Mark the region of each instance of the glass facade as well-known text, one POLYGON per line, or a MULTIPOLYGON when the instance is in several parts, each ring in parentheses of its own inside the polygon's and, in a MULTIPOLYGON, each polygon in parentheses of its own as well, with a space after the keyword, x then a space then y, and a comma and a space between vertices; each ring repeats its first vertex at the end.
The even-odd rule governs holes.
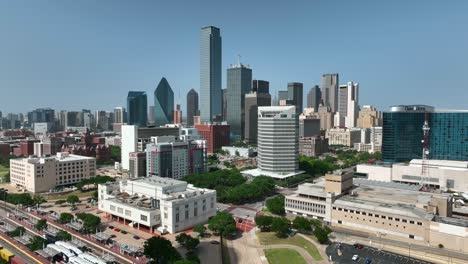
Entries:
POLYGON ((399 112, 383 112, 383 127, 382 150, 382 157, 384 161, 391 162, 395 162, 408 161, 417 158, 421 158, 422 154, 422 143, 421 141, 423 137, 422 127, 424 123, 425 117, 424 112, 413 113, 399 112))
POLYGON ((143 127, 147 126, 147 96, 146 92, 130 91, 127 97, 127 121, 128 125, 135 125, 143 127))
POLYGON ((220 29, 212 26, 201 28, 200 43, 200 116, 202 122, 208 122, 212 121, 214 117, 222 115, 222 106, 221 102, 222 98, 221 77, 221 50, 222 40, 220 34, 220 29))
POLYGON ((154 93, 154 122, 155 126, 162 126, 168 124, 172 124, 174 121, 174 94, 172 89, 167 80, 163 77, 157 87, 154 93))
POLYGON ((437 112, 431 114, 429 125, 431 129, 430 132, 430 153, 429 157, 432 159, 449 160, 459 160, 468 161, 468 112, 453 112, 447 113, 437 112))
MULTIPOLYGON (((422 157, 422 146, 423 134, 422 129, 425 119, 425 112, 383 112, 383 128, 382 151, 383 160, 389 162, 401 162, 422 157)), ((433 112, 428 114, 429 125, 430 129, 429 138, 429 159, 450 160, 457 160, 468 161, 468 112, 433 112)))
POLYGON ((243 139, 244 134, 245 116, 244 105, 245 107, 245 95, 251 91, 252 75, 252 70, 241 64, 228 69, 227 72, 227 114, 226 118, 231 127, 231 138, 237 141, 243 139))

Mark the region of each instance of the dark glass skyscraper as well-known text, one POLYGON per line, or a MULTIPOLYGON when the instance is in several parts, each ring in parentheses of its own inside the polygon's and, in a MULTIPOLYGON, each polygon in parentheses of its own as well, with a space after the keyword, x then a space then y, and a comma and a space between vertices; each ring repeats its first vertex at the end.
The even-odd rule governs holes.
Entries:
POLYGON ((383 160, 390 162, 400 162, 422 157, 422 144, 423 136, 422 127, 427 116, 430 129, 429 136, 429 159, 456 160, 468 160, 468 111, 434 111, 433 107, 421 105, 402 105, 392 107, 390 111, 383 113, 383 129, 382 150, 383 160))
POLYGON ((321 99, 321 93, 320 89, 318 85, 313 86, 308 93, 307 98, 307 107, 310 108, 314 108, 314 111, 317 112, 321 99))
POLYGON ((244 138, 246 142, 253 144, 257 143, 258 125, 258 106, 271 106, 271 95, 267 92, 269 92, 269 81, 261 81, 253 80, 252 92, 245 95, 245 119, 244 138))
POLYGON ((293 82, 292 83, 288 83, 288 98, 292 103, 292 104, 296 106, 296 113, 299 114, 303 112, 303 83, 293 82))
POLYGON ((245 95, 251 91, 252 79, 252 70, 248 68, 242 64, 238 64, 233 66, 227 70, 227 121, 230 125, 231 133, 235 140, 243 139, 244 133, 245 114, 244 110, 245 95))
POLYGON ((155 126, 162 126, 168 124, 172 124, 174 120, 173 116, 174 112, 174 94, 167 80, 163 77, 157 87, 154 93, 154 122, 155 126))
POLYGON ((147 96, 146 92, 138 91, 129 91, 127 98, 127 123, 130 125, 136 125, 141 127, 145 127, 147 123, 147 96))
POLYGON ((189 126, 193 126, 194 124, 194 119, 193 117, 198 115, 199 108, 198 101, 198 93, 192 88, 187 94, 187 125, 189 126))
POLYGON ((269 83, 268 81, 260 80, 253 80, 252 83, 252 92, 255 92, 265 94, 269 94, 269 83))
POLYGON ((200 116, 202 122, 211 122, 213 119, 222 115, 222 109, 221 102, 222 98, 221 87, 221 78, 222 40, 220 34, 220 29, 212 26, 201 28, 200 43, 200 116))

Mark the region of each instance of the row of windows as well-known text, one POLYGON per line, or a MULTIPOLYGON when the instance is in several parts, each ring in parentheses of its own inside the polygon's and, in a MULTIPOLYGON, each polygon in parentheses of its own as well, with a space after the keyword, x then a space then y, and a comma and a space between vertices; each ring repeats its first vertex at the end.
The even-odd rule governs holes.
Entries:
POLYGON ((416 222, 412 220, 409 220, 401 218, 393 217, 382 215, 370 213, 363 212, 356 210, 348 209, 334 206, 333 209, 334 210, 342 211, 347 212, 353 213, 366 216, 384 219, 391 220, 399 222, 414 224, 416 224, 420 226, 422 226, 422 222, 416 222))
MULTIPOLYGON (((414 235, 409 234, 408 236, 410 239, 414 239, 415 238, 414 235)), ((338 220, 338 224, 342 224, 342 221, 340 220, 338 220)), ((404 230, 406 227, 407 226, 403 226, 404 230)), ((397 224, 396 227, 399 227, 397 224)), ((362 220, 365 221, 365 219, 362 220)), ((368 221, 371 222, 371 220, 368 221)), ((378 221, 375 222, 378 223, 378 221)), ((384 224, 383 221, 382 224, 384 224)), ((391 224, 388 225, 391 226, 391 224)), ((357 219, 359 219, 358 217, 357 219)), ((345 216, 346 218, 346 215, 345 216)))

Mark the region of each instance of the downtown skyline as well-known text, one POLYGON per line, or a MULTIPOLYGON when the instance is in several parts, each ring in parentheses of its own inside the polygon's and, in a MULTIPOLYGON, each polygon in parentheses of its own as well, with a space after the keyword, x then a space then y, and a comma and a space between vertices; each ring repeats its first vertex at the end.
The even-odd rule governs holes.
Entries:
MULTIPOLYGON (((141 11, 141 18, 130 23, 125 18, 124 34, 118 36, 113 32, 120 24, 114 19, 128 4, 118 4, 110 10, 110 16, 106 22, 98 19, 99 12, 105 12, 105 4, 98 3, 94 14, 84 14, 82 9, 70 10, 75 4, 64 4, 51 7, 40 5, 46 10, 40 14, 37 3, 29 2, 31 19, 13 15, 25 7, 19 2, 0 9, 3 22, 21 31, 16 32, 1 28, 7 34, 6 42, 0 45, 0 53, 4 59, 0 64, 0 112, 24 113, 40 107, 50 107, 56 110, 110 110, 118 106, 125 106, 127 91, 146 91, 150 96, 163 76, 169 79, 175 95, 174 102, 182 104, 182 113, 186 113, 186 94, 192 87, 200 94, 199 35, 201 27, 212 25, 220 28, 223 39, 221 88, 227 88, 226 71, 229 65, 236 63, 238 54, 242 55, 241 62, 251 66, 254 78, 270 81, 270 91, 273 99, 279 90, 286 90, 288 82, 300 82, 304 84, 304 102, 309 89, 317 84, 321 86, 321 74, 339 72, 341 85, 351 81, 358 82, 362 88, 360 105, 376 105, 382 111, 386 111, 391 104, 422 103, 444 108, 465 108, 464 98, 468 96, 466 86, 468 79, 463 73, 468 67, 467 56, 462 49, 468 41, 468 37, 461 24, 463 2, 448 7, 429 2, 424 6, 405 4, 405 11, 397 9, 404 2, 380 5, 368 5, 365 10, 358 10, 362 3, 351 6, 345 3, 334 5, 336 14, 348 9, 354 21, 319 21, 324 16, 316 13, 327 8, 327 3, 279 5, 265 7, 273 16, 282 8, 296 12, 296 17, 275 27, 279 22, 268 16, 261 22, 254 20, 237 24, 230 22, 229 8, 239 8, 230 6, 216 9, 212 16, 205 18, 203 9, 193 7, 194 14, 192 18, 168 24, 164 27, 143 8, 158 9, 149 2, 133 6, 127 11, 134 15, 141 11), (87 37, 94 35, 94 41, 71 43, 71 40, 87 37), (78 27, 83 27, 74 34, 60 30, 78 27), (40 27, 31 23, 38 18, 46 19, 40 27), (51 25, 52 19, 61 19, 63 26, 51 25), (94 19, 93 23, 80 20, 80 16, 94 19), (39 67, 39 63, 48 58, 48 66, 39 67), (399 21, 390 21, 392 15, 399 14, 399 21), (409 14, 417 9, 421 11, 411 19, 409 14), (306 11, 319 16, 311 18, 306 15, 306 11), (144 28, 135 32, 130 32, 139 26, 144 28), (122 50, 125 45, 132 47, 127 51, 122 50), (288 37, 298 39, 293 44, 288 37), (23 104, 16 103, 20 96, 23 104), (266 27, 275 29, 263 32, 266 27), (48 33, 37 37, 38 32, 48 33), (73 98, 66 97, 71 93, 75 94, 73 98), (322 37, 331 38, 323 42, 322 37), (335 37, 330 31, 338 33, 335 37), (440 89, 448 92, 441 94, 440 89), (29 41, 36 35, 35 41, 29 41)), ((169 10, 165 17, 181 7, 177 4, 159 7, 169 10)), ((261 7, 253 6, 252 14, 261 7)))

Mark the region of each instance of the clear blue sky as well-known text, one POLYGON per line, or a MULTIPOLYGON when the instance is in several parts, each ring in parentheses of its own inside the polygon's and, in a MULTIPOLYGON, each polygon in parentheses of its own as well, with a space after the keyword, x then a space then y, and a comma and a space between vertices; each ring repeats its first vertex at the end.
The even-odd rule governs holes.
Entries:
POLYGON ((191 87, 199 91, 199 32, 201 27, 208 25, 220 26, 223 40, 223 88, 226 84, 226 67, 237 60, 237 54, 241 54, 243 63, 251 65, 254 78, 268 80, 272 91, 284 89, 289 81, 304 82, 305 94, 311 86, 320 83, 321 74, 329 72, 340 72, 340 82, 355 81, 360 83, 360 104, 372 104, 384 109, 393 104, 423 103, 445 108, 468 108, 468 1, 373 1, 324 0, 306 1, 150 1, 56 0, 44 1, 0 0, 0 112, 25 112, 38 107, 51 107, 58 110, 98 109, 111 110, 114 106, 125 105, 128 90, 140 90, 148 92, 150 103, 153 99, 153 92, 161 77, 165 76, 173 88, 177 104, 179 89, 182 105, 185 110, 186 94, 191 87))

